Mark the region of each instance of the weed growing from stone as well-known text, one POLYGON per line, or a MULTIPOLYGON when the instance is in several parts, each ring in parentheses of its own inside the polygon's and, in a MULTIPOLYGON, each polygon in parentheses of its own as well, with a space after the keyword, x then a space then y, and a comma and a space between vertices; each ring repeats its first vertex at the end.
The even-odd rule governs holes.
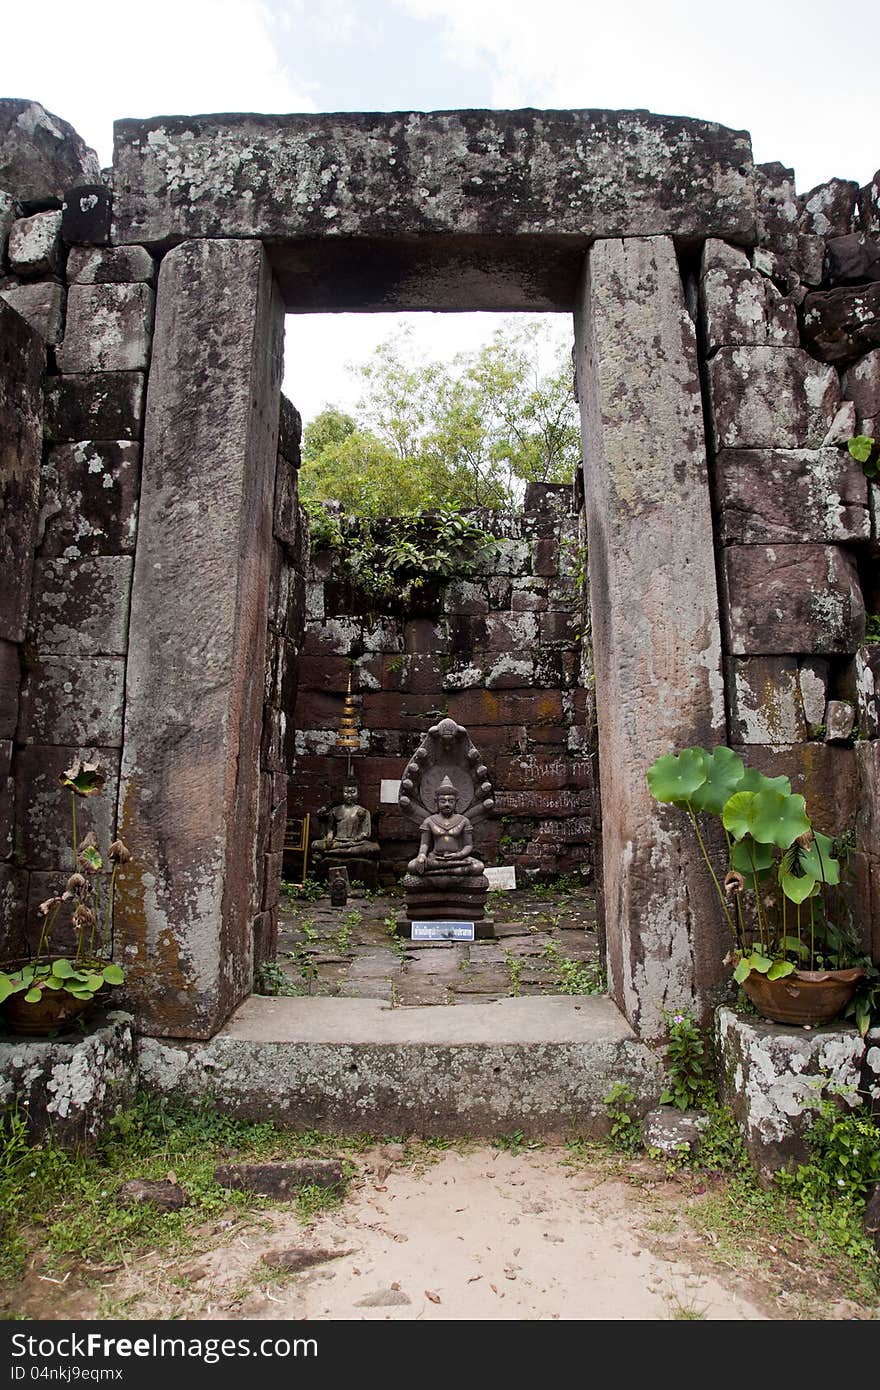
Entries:
POLYGON ((666 1058, 667 1085, 660 1098, 661 1104, 673 1105, 681 1111, 703 1107, 715 1098, 714 1071, 712 1052, 703 1032, 692 1015, 688 1013, 664 1014, 669 1036, 666 1058))
POLYGON ((641 1122, 634 1112, 636 1097, 627 1082, 615 1082, 602 1099, 610 1123, 609 1140, 612 1146, 627 1154, 636 1154, 642 1149, 642 1131, 641 1122))
POLYGON ((287 881, 281 881, 281 893, 291 901, 316 901, 325 895, 326 890, 324 885, 313 877, 307 876, 302 884, 298 884, 287 881))
POLYGON ((314 919, 309 916, 298 921, 298 928, 306 942, 312 943, 317 940, 318 934, 314 924, 314 919))
POLYGON ((300 990, 287 974, 282 967, 275 962, 265 961, 255 970, 254 981, 254 993, 265 996, 296 996, 300 994, 300 990))
POLYGON ((370 888, 363 882, 357 879, 351 879, 349 886, 351 896, 362 897, 369 901, 379 896, 379 893, 370 888))
POLYGON ((300 973, 309 995, 313 993, 313 988, 319 977, 319 969, 312 955, 306 952, 298 952, 297 961, 300 973))
POLYGON ((362 914, 359 910, 355 909, 346 914, 343 919, 335 938, 336 945, 340 954, 348 954, 351 949, 352 932, 362 922, 362 914))
POLYGON ((501 1151, 508 1152, 514 1156, 526 1150, 532 1151, 542 1149, 543 1145, 540 1141, 526 1139, 523 1129, 518 1129, 507 1135, 502 1135, 494 1140, 495 1147, 501 1151))
POLYGON ((407 944, 405 939, 396 931, 396 920, 392 915, 382 919, 389 937, 389 942, 392 949, 405 967, 407 955, 407 944))
POLYGON ((524 959, 516 957, 508 953, 505 957, 505 963, 507 967, 510 981, 510 987, 508 992, 510 997, 520 997, 521 993, 520 977, 523 969, 526 963, 524 959))
POLYGON ((574 893, 581 887, 581 881, 577 874, 562 874, 545 880, 537 881, 529 885, 530 890, 534 897, 540 900, 551 898, 556 898, 574 893))
POLYGON ((704 1320, 708 1317, 705 1309, 698 1306, 692 1299, 685 1302, 673 1296, 670 1300, 670 1320, 704 1320))
POLYGON ((874 1187, 880 1180, 880 1130, 870 1114, 843 1108, 839 1100, 827 1096, 819 1102, 816 1115, 805 1136, 810 1155, 807 1163, 798 1166, 794 1173, 782 1172, 776 1177, 780 1187, 794 1195, 811 1211, 824 1211, 833 1207, 844 1208, 857 1215, 863 1210, 874 1187))
POLYGON ((548 942, 544 947, 541 954, 555 974, 558 992, 567 995, 595 995, 604 994, 607 990, 607 978, 603 968, 599 962, 579 962, 563 955, 554 942, 548 942))

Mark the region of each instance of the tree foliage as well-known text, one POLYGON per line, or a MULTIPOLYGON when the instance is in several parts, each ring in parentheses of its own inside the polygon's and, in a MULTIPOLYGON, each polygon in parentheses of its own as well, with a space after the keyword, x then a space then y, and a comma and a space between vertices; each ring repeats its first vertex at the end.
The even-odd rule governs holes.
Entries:
POLYGON ((541 322, 508 320, 480 351, 459 354, 449 363, 415 359, 409 332, 403 331, 379 346, 369 360, 355 369, 364 387, 357 420, 330 405, 306 427, 300 481, 304 499, 339 501, 346 512, 364 516, 397 515, 421 509, 487 507, 503 511, 518 506, 526 481, 571 482, 580 454, 577 414, 572 391, 569 351, 560 346, 549 371, 541 371, 540 361, 554 335, 541 322))

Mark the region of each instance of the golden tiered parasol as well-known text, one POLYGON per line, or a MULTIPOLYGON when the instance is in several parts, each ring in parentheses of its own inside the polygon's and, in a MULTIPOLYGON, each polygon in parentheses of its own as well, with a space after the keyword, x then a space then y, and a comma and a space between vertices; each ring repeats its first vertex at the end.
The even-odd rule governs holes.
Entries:
POLYGON ((352 774, 352 752, 360 748, 360 739, 357 724, 355 704, 351 692, 351 674, 349 673, 347 691, 343 706, 343 710, 336 739, 336 747, 346 749, 348 756, 348 776, 352 774))

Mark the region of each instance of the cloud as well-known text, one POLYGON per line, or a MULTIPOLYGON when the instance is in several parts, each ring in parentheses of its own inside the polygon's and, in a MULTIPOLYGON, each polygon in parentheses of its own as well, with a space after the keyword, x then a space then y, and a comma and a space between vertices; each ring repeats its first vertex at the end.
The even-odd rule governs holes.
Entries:
MULTIPOLYGON (((424 20, 444 21, 446 49, 458 62, 491 68, 493 105, 500 107, 644 108, 660 113, 703 118, 752 132, 756 161, 778 160, 795 166, 802 191, 835 174, 867 182, 880 162, 876 115, 876 67, 847 43, 828 42, 828 10, 824 0, 741 0, 735 8, 686 0, 616 0, 539 0, 395 0, 401 9, 424 20)), ((846 26, 863 56, 880 47, 880 9, 875 0, 851 0, 846 26)))
MULTIPOLYGON (((116 0, 41 0, 40 27, 56 39, 44 43, 38 38, 5 44, 0 60, 0 93, 34 99, 70 123, 97 152, 103 165, 112 157, 112 121, 118 118, 234 111, 285 112, 314 109, 314 99, 307 83, 292 79, 282 63, 276 41, 276 18, 263 0, 152 0, 148 7, 129 7, 116 0)), ((288 16, 299 7, 286 4, 288 16)))

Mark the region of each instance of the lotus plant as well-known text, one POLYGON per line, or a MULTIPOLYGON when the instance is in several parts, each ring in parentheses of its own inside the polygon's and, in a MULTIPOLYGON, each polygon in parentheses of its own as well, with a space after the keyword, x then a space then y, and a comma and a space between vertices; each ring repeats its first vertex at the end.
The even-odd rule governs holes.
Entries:
POLYGON ((105 777, 100 762, 79 759, 59 777, 60 785, 71 792, 72 870, 60 891, 47 898, 37 909, 42 922, 35 954, 24 962, 0 971, 0 1004, 11 995, 22 994, 26 1004, 39 1004, 45 991, 62 991, 82 1001, 92 1001, 99 991, 124 983, 124 971, 112 960, 114 895, 118 868, 131 858, 121 839, 116 839, 106 852, 111 871, 106 882, 104 859, 93 831, 79 839, 77 821, 77 800, 99 795, 105 777), (52 934, 62 910, 69 913, 76 944, 73 955, 61 955, 53 949, 52 934))
POLYGON ((840 865, 832 839, 814 829, 806 811, 804 796, 793 794, 787 776, 769 777, 747 766, 730 747, 720 746, 708 751, 698 746, 658 758, 647 773, 648 788, 659 802, 672 805, 687 813, 736 946, 728 961, 734 965, 734 979, 741 984, 753 971, 776 980, 800 969, 834 968, 854 963, 848 934, 826 915, 825 888, 840 883, 840 865), (716 870, 700 822, 707 815, 719 818, 727 844, 724 870, 716 870), (754 894, 751 909, 746 894, 754 894))

